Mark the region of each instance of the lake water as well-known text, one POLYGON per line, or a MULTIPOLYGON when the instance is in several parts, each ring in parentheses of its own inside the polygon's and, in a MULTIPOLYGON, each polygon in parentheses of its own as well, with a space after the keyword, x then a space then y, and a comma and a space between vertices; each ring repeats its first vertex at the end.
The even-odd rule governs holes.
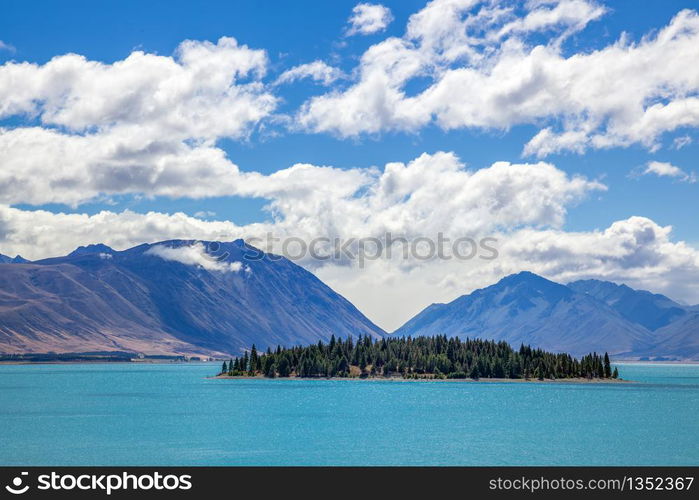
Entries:
POLYGON ((366 381, 234 380, 206 379, 217 371, 219 364, 144 365, 134 364, 78 364, 70 365, 0 365, 0 465, 676 465, 699 465, 699 365, 618 365, 622 377, 639 381, 634 384, 495 383, 366 381))

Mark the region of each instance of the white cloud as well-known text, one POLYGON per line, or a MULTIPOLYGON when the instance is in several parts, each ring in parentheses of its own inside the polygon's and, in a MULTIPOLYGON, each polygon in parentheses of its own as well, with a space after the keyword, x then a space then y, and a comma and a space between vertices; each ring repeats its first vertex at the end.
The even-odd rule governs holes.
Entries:
MULTIPOLYGON (((699 251, 683 242, 672 240, 670 227, 663 227, 647 218, 633 217, 615 222, 605 229, 585 232, 569 232, 560 228, 521 223, 511 217, 506 228, 492 220, 473 224, 442 222, 434 214, 432 231, 444 230, 447 237, 461 236, 470 227, 473 232, 485 227, 497 240, 498 258, 491 261, 475 258, 469 261, 432 259, 403 261, 398 250, 392 258, 365 262, 365 267, 345 262, 300 262, 385 328, 392 329, 432 302, 451 300, 460 295, 493 283, 506 274, 528 269, 560 282, 586 278, 607 279, 658 292, 692 303, 699 303, 699 251)), ((180 214, 149 213, 145 214, 104 212, 96 215, 60 214, 0 207, 0 248, 4 254, 21 254, 32 259, 65 254, 82 244, 103 242, 117 249, 124 249, 144 242, 154 242, 171 239, 232 240, 239 237, 263 237, 268 230, 280 236, 297 235, 306 238, 322 229, 309 214, 288 225, 281 221, 269 225, 237 226, 229 222, 203 221, 180 214)), ((335 216, 342 214, 334 228, 337 234, 352 236, 357 228, 363 228, 366 212, 351 203, 335 216), (354 226, 345 228, 342 223, 354 226)), ((200 252, 196 248, 187 250, 186 256, 176 255, 190 265, 217 265, 210 259, 200 262, 200 252)), ((327 231, 333 231, 332 218, 321 219, 327 231)), ((454 218, 467 218, 472 204, 454 218)), ((388 209, 377 217, 384 220, 394 212, 388 209)), ((472 218, 483 217, 486 212, 476 210, 472 218)), ((423 208, 429 210, 429 202, 426 198, 423 208)), ((376 236, 377 231, 363 236, 376 236)), ((315 210, 324 210, 319 204, 315 210)))
POLYGON ((79 244, 102 243, 121 249, 144 242, 154 242, 175 238, 204 240, 250 236, 259 237, 272 230, 281 236, 293 235, 308 239, 319 237, 353 237, 378 236, 388 231, 406 236, 433 235, 440 231, 451 234, 483 234, 501 227, 524 225, 559 227, 564 221, 567 207, 583 199, 589 192, 606 189, 602 184, 577 176, 570 176, 549 163, 519 164, 498 162, 486 168, 471 171, 452 153, 422 154, 409 163, 390 162, 381 170, 375 168, 346 170, 301 164, 267 175, 248 173, 241 177, 237 191, 240 195, 267 198, 274 220, 267 224, 253 224, 242 227, 226 221, 205 221, 179 213, 171 215, 156 213, 139 214, 129 211, 118 213, 106 211, 90 216, 82 214, 56 214, 43 210, 25 211, 0 204, 0 242, 4 254, 11 251, 34 258, 65 254, 79 244))
POLYGON ((590 21, 598 19, 608 11, 604 6, 585 0, 555 1, 531 1, 527 3, 531 8, 525 16, 508 22, 497 31, 496 37, 500 38, 515 33, 527 33, 546 30, 562 25, 567 26, 558 41, 584 29, 590 21))
POLYGON ((43 65, 10 62, 0 66, 0 117, 23 114, 38 117, 44 125, 60 126, 71 132, 80 132, 134 126, 143 134, 169 134, 181 139, 211 140, 221 137, 238 138, 246 134, 249 127, 272 111, 277 99, 266 93, 256 78, 265 74, 267 61, 265 52, 237 44, 236 39, 223 37, 217 43, 192 41, 181 42, 173 58, 135 51, 123 60, 108 64, 88 60, 81 55, 71 54, 55 57, 43 65))
POLYGON ((562 281, 585 278, 599 278, 625 283, 631 286, 663 293, 694 303, 699 302, 699 251, 683 242, 673 242, 671 238, 672 226, 663 227, 648 218, 638 216, 615 222, 603 231, 581 232, 567 232, 552 229, 543 231, 527 229, 514 234, 502 247, 504 258, 512 260, 513 268, 534 262, 533 270, 562 281))
MULTIPOLYGON (((0 205, 0 248, 3 253, 19 253, 31 259, 67 254, 79 245, 100 242, 119 250, 145 242, 151 243, 172 239, 229 241, 238 238, 264 238, 269 231, 281 238, 295 236, 308 241, 318 237, 339 238, 380 237, 389 232, 396 237, 436 237, 439 232, 450 238, 494 235, 513 227, 560 228, 568 207, 582 200, 591 192, 605 189, 600 183, 567 174, 547 163, 515 164, 500 162, 478 170, 469 169, 452 153, 423 154, 408 163, 389 163, 383 169, 345 170, 307 165, 297 165, 268 176, 255 175, 246 185, 248 195, 266 196, 274 218, 271 222, 241 226, 225 221, 205 221, 182 214, 115 212, 104 211, 94 215, 53 213, 41 210, 24 210, 0 205)), ((455 285, 439 291, 435 278, 441 271, 439 262, 401 261, 384 263, 391 272, 368 275, 354 263, 344 261, 320 262, 307 258, 299 263, 330 279, 335 274, 343 278, 329 282, 331 286, 355 301, 378 321, 390 324, 389 311, 402 307, 403 316, 432 293, 440 297, 444 290, 456 290, 455 285), (397 298, 387 295, 384 313, 366 300, 379 289, 388 292, 391 287, 397 298), (420 289, 412 301, 406 300, 402 306, 399 290, 420 289), (357 279, 345 276, 344 272, 357 273, 357 279), (366 284, 363 295, 358 284, 366 284)), ((175 257, 202 265, 196 247, 175 257)), ((169 251, 161 255, 173 257, 169 251)))
MULTIPOLYGON (((221 137, 244 141, 259 123, 273 116, 278 100, 262 81, 268 66, 266 53, 222 37, 217 43, 185 41, 172 57, 136 52, 109 65, 69 53, 41 65, 11 62, 0 65, 0 118, 23 117, 35 125, 0 129, 0 250, 34 259, 66 254, 81 244, 105 243, 117 249, 172 239, 223 240, 263 236, 269 231, 280 237, 379 237, 389 231, 395 236, 497 237, 500 257, 494 261, 468 261, 379 259, 362 268, 347 262, 301 262, 390 330, 432 301, 449 299, 526 268, 560 281, 591 276, 616 280, 699 303, 699 252, 683 242, 672 241, 671 230, 643 217, 629 217, 599 231, 565 232, 568 208, 606 187, 595 180, 569 175, 548 162, 498 163, 479 169, 469 168, 452 153, 423 154, 411 161, 389 163, 382 168, 346 169, 300 163, 268 175, 240 170, 216 144, 221 137), (64 203, 75 206, 101 197, 121 194, 198 198, 232 195, 267 199, 271 222, 239 226, 229 221, 200 220, 212 214, 101 212, 93 215, 17 209, 12 204, 64 203)), ((664 132, 699 124, 699 15, 689 10, 680 12, 667 26, 633 44, 624 37, 595 51, 567 54, 564 41, 604 14, 605 9, 592 0, 529 1, 519 8, 509 3, 472 0, 435 0, 410 18, 404 37, 391 37, 370 47, 362 56, 349 84, 339 70, 319 60, 289 69, 276 80, 277 85, 307 78, 331 87, 329 92, 307 101, 296 118, 303 129, 348 137, 392 131, 415 131, 434 123, 446 130, 464 128, 505 130, 517 124, 534 124, 539 129, 523 152, 541 157, 558 152, 641 144, 653 150, 660 146, 664 132), (410 83, 419 78, 428 81, 426 90, 410 94, 410 83)), ((206 257, 203 245, 179 248, 157 247, 156 256, 219 271, 238 271, 206 257)), ((350 29, 369 34, 384 29, 392 15, 381 5, 358 4, 350 29)), ((646 166, 646 173, 694 182, 694 176, 670 164, 655 162, 646 166)), ((674 141, 677 148, 690 142, 674 141)))
POLYGON ((24 210, 0 205, 0 246, 2 250, 15 248, 32 260, 69 254, 76 247, 86 244, 103 243, 118 250, 129 248, 145 242, 150 243, 173 239, 198 240, 232 240, 240 237, 244 234, 239 227, 230 222, 200 220, 181 213, 167 214, 152 212, 141 214, 126 210, 119 213, 104 211, 91 215, 79 213, 55 213, 43 210, 24 210))
POLYGON ((652 173, 659 176, 682 177, 687 175, 678 167, 666 162, 650 161, 645 169, 644 174, 648 174, 652 173))
MULTIPOLYGON (((293 236, 307 240, 321 236, 330 238, 381 237, 388 231, 395 237, 436 237, 440 231, 447 238, 495 236, 499 257, 494 260, 403 259, 398 249, 388 258, 365 262, 365 267, 349 261, 299 261, 385 328, 392 329, 431 302, 448 300, 493 282, 507 274, 527 269, 559 281, 591 277, 609 279, 660 292, 693 303, 699 302, 699 251, 680 241, 672 241, 670 229, 641 216, 615 222, 602 231, 572 232, 564 230, 567 208, 606 188, 598 182, 570 175, 547 163, 515 164, 500 162, 478 170, 470 170, 452 153, 425 154, 408 163, 389 163, 382 169, 344 170, 300 164, 268 176, 255 175, 247 191, 268 198, 274 219, 270 222, 240 226, 228 221, 205 221, 182 214, 115 212, 106 211, 93 215, 24 210, 0 205, 0 251, 4 254, 19 254, 32 259, 67 254, 79 245, 102 242, 118 250, 144 243, 174 239, 230 241, 239 238, 263 238, 269 231, 281 238, 293 236)), ((201 249, 193 248, 175 256, 193 265, 210 265, 211 260, 201 263, 201 249)))
POLYGON ((309 239, 317 237, 377 237, 387 232, 412 237, 423 235, 434 236, 439 232, 463 235, 483 234, 496 229, 513 225, 560 226, 564 221, 567 207, 583 199, 589 192, 606 189, 602 184, 577 176, 569 176, 554 166, 543 162, 532 164, 514 164, 498 162, 486 168, 471 171, 452 153, 422 154, 409 163, 394 162, 386 164, 383 170, 374 169, 342 171, 305 165, 298 165, 270 176, 265 197, 270 198, 270 208, 275 215, 274 230, 282 236, 293 235, 309 239), (280 189, 276 190, 270 184, 278 184, 280 189))
POLYGON ((42 126, 0 128, 0 153, 4 159, 0 175, 0 203, 58 203, 79 204, 102 194, 141 193, 148 195, 187 196, 187 190, 197 197, 229 193, 240 181, 238 169, 214 143, 221 138, 244 139, 258 122, 273 112, 278 99, 267 92, 260 80, 267 67, 266 53, 238 44, 234 39, 223 37, 217 43, 184 41, 171 58, 135 51, 122 60, 106 64, 72 54, 55 57, 43 65, 9 62, 0 66, 0 118, 15 116, 38 120, 42 126))
POLYGON ((688 173, 676 166, 666 162, 651 161, 647 163, 645 169, 640 173, 643 175, 647 175, 652 174, 661 177, 671 177, 683 182, 696 183, 696 173, 688 173))
MULTIPOLYGON (((683 10, 667 27, 635 44, 622 40, 594 52, 564 56, 560 42, 603 14, 604 8, 589 0, 528 1, 522 8, 477 0, 435 0, 410 18, 404 38, 391 37, 370 47, 362 56, 353 82, 343 90, 336 80, 340 71, 319 60, 289 69, 277 81, 286 83, 305 76, 337 87, 306 102, 293 122, 305 130, 334 133, 346 137, 389 130, 416 131, 433 122, 446 129, 462 128, 505 129, 520 123, 533 123, 542 128, 524 149, 525 154, 542 157, 556 152, 639 143, 655 149, 663 132, 699 122, 699 73, 694 62, 699 54, 699 15, 683 10), (419 76, 432 82, 424 91, 409 96, 406 85, 419 76), (530 40, 532 34, 549 41, 535 46, 530 40)), ((184 41, 171 57, 137 51, 109 65, 74 54, 60 55, 43 64, 8 62, 0 66, 0 118, 23 117, 35 126, 0 127, 0 204, 64 203, 73 206, 115 195, 137 195, 199 198, 231 195, 273 197, 281 182, 303 181, 345 175, 366 182, 367 171, 342 174, 317 167, 296 167, 269 178, 254 172, 242 172, 216 144, 222 138, 245 140, 260 121, 271 118, 279 101, 261 81, 268 65, 266 54, 225 37, 216 42, 184 41)))
POLYGON ((367 35, 383 31, 392 22, 393 17, 389 8, 379 4, 359 3, 352 9, 352 15, 348 21, 350 25, 347 30, 347 35, 351 36, 356 34, 367 35))
POLYGON ((699 127, 699 65, 699 15, 693 10, 681 10, 668 25, 634 43, 624 35, 614 43, 593 51, 565 54, 563 41, 603 15, 607 9, 590 0, 559 0, 547 2, 528 2, 519 10, 505 3, 474 0, 435 0, 410 18, 404 38, 391 37, 372 46, 363 54, 356 69, 356 80, 348 86, 310 99, 300 109, 296 122, 305 130, 349 137, 391 131, 413 132, 434 123, 446 130, 465 128, 505 130, 519 124, 532 124, 542 129, 524 148, 524 153, 541 157, 561 151, 582 152, 590 148, 624 147, 638 143, 652 150, 659 148, 663 134, 681 127, 699 127), (424 91, 408 93, 409 83, 418 77, 430 83, 424 91))
POLYGON ((12 45, 1 40, 0 41, 0 51, 6 51, 11 53, 15 53, 16 52, 16 48, 12 45))
POLYGON ((687 135, 683 135, 685 136, 676 137, 673 141, 673 149, 678 150, 679 150, 686 146, 690 145, 693 141, 691 137, 687 135))
POLYGON ((636 288, 649 290, 691 303, 699 303, 699 251, 683 242, 672 242, 670 227, 662 227, 647 218, 631 217, 615 222, 602 231, 569 232, 559 229, 513 228, 496 234, 499 257, 491 261, 475 258, 469 261, 436 259, 407 265, 399 259, 369 261, 364 268, 328 265, 314 270, 320 278, 352 301, 361 310, 389 331, 399 326, 425 307, 436 302, 447 302, 476 289, 491 285, 506 275, 527 269, 561 283, 579 279, 597 278, 623 283, 636 288))
POLYGON ((242 262, 227 262, 221 261, 209 255, 202 243, 195 243, 187 246, 171 247, 160 245, 153 246, 144 253, 147 255, 152 255, 168 261, 175 261, 187 265, 197 266, 209 271, 226 272, 239 272, 242 268, 242 262))
POLYGON ((304 165, 297 165, 268 176, 253 172, 243 172, 229 160, 221 149, 206 145, 192 145, 182 142, 172 142, 166 137, 156 139, 138 134, 136 130, 126 134, 112 132, 88 136, 60 134, 53 129, 33 128, 0 129, 0 150, 3 155, 3 167, 0 171, 0 203, 12 204, 21 203, 41 204, 46 203, 65 203, 75 206, 103 195, 144 193, 149 196, 156 196, 201 198, 230 195, 268 197, 281 190, 291 193, 295 190, 308 191, 315 182, 321 186, 320 191, 346 190, 341 184, 344 178, 353 181, 364 174, 360 172, 304 165))
POLYGON ((335 67, 331 66, 320 60, 317 60, 310 63, 302 64, 294 67, 282 73, 276 81, 276 85, 291 83, 305 78, 309 78, 323 85, 327 86, 344 76, 341 70, 335 67))

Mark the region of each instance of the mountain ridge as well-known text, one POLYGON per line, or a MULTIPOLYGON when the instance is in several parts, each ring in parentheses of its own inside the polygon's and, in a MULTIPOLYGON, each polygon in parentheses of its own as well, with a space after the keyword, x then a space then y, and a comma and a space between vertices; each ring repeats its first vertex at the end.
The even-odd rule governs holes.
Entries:
POLYGON ((643 290, 636 290, 624 284, 617 284, 612 282, 597 280, 579 280, 566 284, 570 288, 579 292, 587 293, 604 302, 618 312, 629 321, 639 324, 651 331, 664 327, 684 316, 692 308, 683 305, 661 294, 656 294, 643 290))
POLYGON ((153 244, 144 244, 119 252, 100 245, 81 247, 67 256, 40 260, 30 264, 8 265, 0 275, 0 352, 75 352, 121 350, 147 353, 234 355, 256 343, 259 348, 327 341, 331 336, 368 335, 378 339, 385 334, 350 303, 309 272, 284 258, 264 253, 240 240, 225 243, 188 240, 170 240, 153 244))
POLYGON ((13 258, 2 254, 0 254, 0 264, 7 263, 29 263, 30 261, 26 259, 24 259, 21 255, 17 255, 13 258))
MULTIPOLYGON (((104 244, 82 246, 65 256, 32 261, 1 256, 0 293, 0 352, 45 352, 130 351, 149 354, 235 354, 255 344, 260 348, 313 343, 332 337, 368 335, 378 339, 387 334, 350 303, 309 272, 282 257, 264 253, 240 240, 229 242, 210 242, 194 240, 169 240, 116 251, 104 244)), ((679 303, 661 295, 602 280, 581 280, 560 284, 525 270, 447 302, 429 305, 392 334, 401 336, 438 335, 503 340, 513 345, 525 344, 575 355, 606 351, 620 359, 699 359, 699 308, 679 303)))
POLYGON ((503 278, 494 284, 461 296, 448 303, 436 303, 427 307, 390 335, 407 336, 444 334, 450 337, 475 337, 493 340, 502 340, 515 345, 522 343, 546 349, 579 355, 592 351, 602 352, 607 351, 618 358, 636 359, 668 356, 679 359, 699 359, 699 347, 690 341, 699 337, 699 319, 684 328, 678 327, 678 320, 688 314, 680 304, 662 295, 632 289, 626 286, 597 280, 578 281, 568 285, 556 283, 526 270, 503 278), (619 292, 625 297, 625 301, 606 300, 600 289, 619 292), (646 312, 646 316, 631 321, 628 316, 635 310, 646 312), (644 310, 645 301, 653 301, 657 307, 650 313, 644 310), (688 337, 682 342, 672 340, 682 335, 688 337), (652 331, 647 324, 659 325, 652 331))

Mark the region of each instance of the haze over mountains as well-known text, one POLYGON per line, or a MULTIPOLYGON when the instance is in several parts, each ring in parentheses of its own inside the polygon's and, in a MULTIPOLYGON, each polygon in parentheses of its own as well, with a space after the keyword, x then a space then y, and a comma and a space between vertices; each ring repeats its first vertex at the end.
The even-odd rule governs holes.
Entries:
POLYGON ((215 244, 216 251, 211 255, 209 243, 175 240, 152 245, 141 245, 119 253, 104 245, 81 247, 67 256, 23 264, 0 264, 0 353, 130 351, 151 354, 237 354, 254 343, 260 348, 328 341, 331 336, 368 335, 378 338, 385 334, 346 300, 307 271, 286 259, 263 254, 240 240, 230 243, 215 244))
MULTIPOLYGON (((332 334, 339 337, 366 335, 379 338, 387 334, 312 274, 286 259, 265 254, 241 241, 218 243, 176 240, 153 244, 145 244, 120 252, 103 245, 82 246, 67 256, 28 263, 20 258, 4 258, 0 262, 0 353, 122 351, 155 354, 235 355, 255 344, 260 348, 306 344, 329 340, 332 334)), ((628 359, 699 359, 699 306, 686 306, 660 295, 604 281, 587 280, 561 285, 529 272, 521 272, 446 304, 432 304, 392 334, 404 336, 441 335, 501 340, 516 346, 525 344, 580 356, 595 350, 628 359)))

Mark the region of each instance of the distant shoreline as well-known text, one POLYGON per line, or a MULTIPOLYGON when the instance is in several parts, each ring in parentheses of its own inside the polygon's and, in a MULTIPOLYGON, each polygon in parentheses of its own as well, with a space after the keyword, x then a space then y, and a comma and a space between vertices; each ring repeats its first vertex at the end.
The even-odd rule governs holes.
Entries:
POLYGON ((71 360, 67 361, 55 360, 31 361, 33 360, 0 360, 0 365, 58 365, 81 364, 167 364, 177 365, 200 364, 218 364, 222 360, 206 361, 202 360, 194 361, 168 360, 124 360, 120 359, 116 360, 103 359, 101 360, 71 360))
POLYGON ((688 360, 684 361, 678 360, 674 360, 653 361, 645 360, 641 361, 637 360, 612 360, 612 364, 632 364, 655 365, 699 365, 699 360, 688 360))

